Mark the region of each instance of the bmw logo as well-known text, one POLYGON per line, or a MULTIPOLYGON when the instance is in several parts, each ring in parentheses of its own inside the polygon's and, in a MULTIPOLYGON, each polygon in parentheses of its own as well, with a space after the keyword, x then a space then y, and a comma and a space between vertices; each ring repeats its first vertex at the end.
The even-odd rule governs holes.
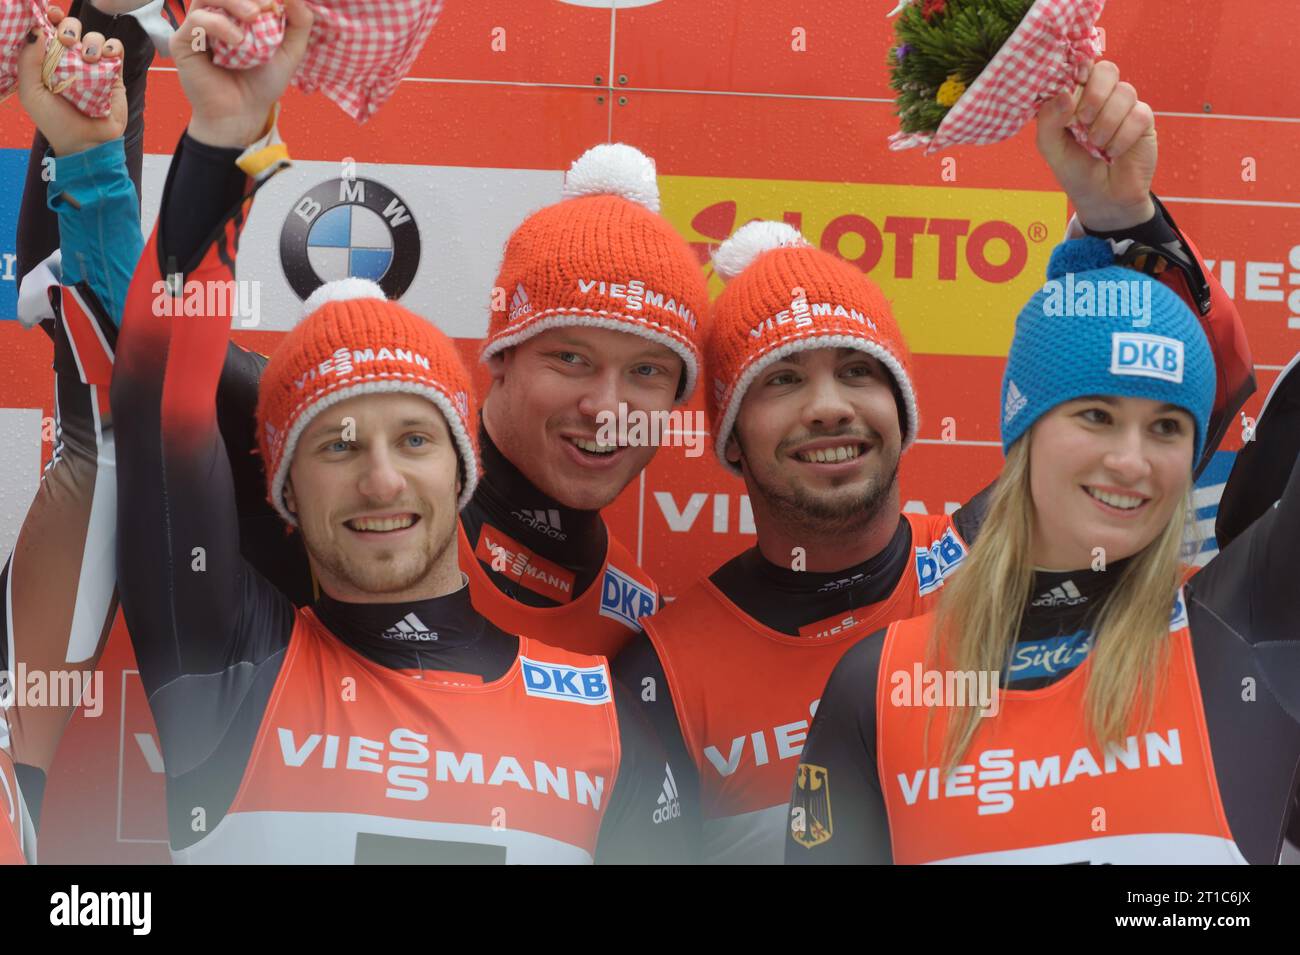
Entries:
POLYGON ((379 284, 389 299, 398 300, 410 286, 418 269, 421 247, 418 227, 405 202, 387 187, 369 178, 342 178, 323 181, 301 196, 294 204, 283 224, 280 240, 281 264, 294 293, 304 300, 324 282, 349 277, 367 278, 379 284))

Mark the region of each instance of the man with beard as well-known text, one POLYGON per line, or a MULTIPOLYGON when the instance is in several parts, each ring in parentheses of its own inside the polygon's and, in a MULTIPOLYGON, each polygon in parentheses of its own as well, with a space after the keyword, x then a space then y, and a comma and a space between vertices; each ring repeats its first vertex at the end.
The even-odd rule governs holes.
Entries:
MULTIPOLYGON (((300 531, 321 596, 301 608, 242 556, 236 485, 218 418, 217 399, 232 319, 229 297, 196 296, 196 307, 179 310, 180 289, 162 278, 167 260, 183 262, 186 289, 233 283, 233 257, 256 192, 271 179, 287 154, 275 131, 276 104, 306 47, 312 13, 301 0, 289 0, 287 40, 269 64, 235 75, 174 40, 178 71, 194 113, 175 155, 157 224, 131 281, 113 370, 111 399, 117 413, 118 519, 118 578, 125 617, 164 754, 172 857, 179 862, 527 862, 653 861, 682 827, 655 827, 651 819, 664 776, 664 759, 641 715, 612 683, 605 659, 545 646, 526 631, 498 629, 474 608, 456 548, 458 513, 472 497, 480 476, 471 381, 451 341, 429 322, 386 298, 373 282, 352 278, 323 285, 306 301, 304 318, 281 342, 260 377, 256 419, 265 493, 282 519, 300 531), (209 238, 180 254, 172 228, 177 205, 189 210, 209 238), (228 152, 243 185, 229 209, 192 198, 219 190, 228 152)), ((232 34, 238 0, 210 0, 192 9, 178 37, 202 26, 209 35, 232 34)))
POLYGON ((848 646, 884 621, 911 616, 928 605, 968 551, 961 527, 947 516, 901 515, 897 473, 901 454, 917 435, 918 416, 906 346, 881 290, 852 265, 805 242, 797 230, 780 222, 752 222, 718 248, 714 266, 729 282, 715 305, 705 364, 713 383, 708 409, 717 453, 724 466, 745 478, 759 541, 643 623, 647 637, 630 644, 617 660, 616 672, 640 694, 678 768, 673 796, 687 807, 700 800, 699 861, 751 863, 780 862, 791 774, 827 674, 848 646))
MULTIPOLYGON (((983 491, 950 517, 900 514, 897 474, 900 455, 917 437, 918 419, 907 350, 881 291, 857 269, 808 245, 788 224, 759 222, 741 228, 714 255, 718 272, 732 280, 714 305, 705 356, 711 427, 722 464, 744 477, 758 535, 757 546, 735 557, 643 624, 647 635, 630 644, 615 662, 616 677, 635 689, 669 751, 674 796, 683 808, 699 804, 698 859, 709 862, 780 863, 784 857, 790 786, 826 678, 850 646, 893 621, 923 614, 936 602, 945 577, 959 567, 982 520, 987 494, 983 491)), ((1079 214, 1071 228, 1108 239, 1118 262, 1155 273, 1195 309, 1215 351, 1220 378, 1204 464, 1254 383, 1239 321, 1229 300, 1148 188, 1156 161, 1154 119, 1111 62, 1094 65, 1085 85, 1043 107, 1038 120, 1038 148, 1079 214), (1095 163, 1066 130, 1076 116, 1090 128, 1094 142, 1114 157, 1113 165, 1095 163)), ((794 838, 813 845, 830 837, 829 820, 813 818, 794 838)), ((1047 603, 1074 599, 1064 590, 1038 596, 1047 603)))

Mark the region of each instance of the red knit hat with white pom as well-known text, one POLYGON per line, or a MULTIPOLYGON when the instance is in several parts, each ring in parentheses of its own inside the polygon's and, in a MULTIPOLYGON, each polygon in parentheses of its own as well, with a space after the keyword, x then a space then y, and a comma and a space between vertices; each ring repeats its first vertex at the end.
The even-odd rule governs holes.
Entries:
POLYGON ((471 378, 450 338, 424 318, 387 299, 379 285, 365 279, 349 278, 323 284, 304 303, 305 318, 284 337, 266 365, 260 381, 257 412, 258 440, 268 484, 268 500, 288 523, 297 527, 297 521, 284 502, 283 491, 298 440, 315 417, 331 406, 361 394, 404 392, 425 397, 435 405, 446 420, 458 454, 462 487, 457 506, 462 509, 472 497, 480 472, 476 435, 477 413, 471 378))
POLYGON ((708 293, 700 263, 687 244, 661 215, 654 163, 641 152, 625 144, 601 144, 589 150, 572 165, 565 178, 564 199, 529 216, 509 238, 495 287, 504 291, 493 304, 482 360, 548 329, 565 326, 586 326, 629 332, 668 347, 682 359, 686 370, 679 400, 686 401, 694 389, 700 366, 702 335, 708 307, 708 293))
POLYGON ((782 222, 756 221, 741 227, 713 253, 714 270, 728 283, 713 306, 704 358, 713 384, 707 395, 708 413, 715 437, 715 451, 723 466, 738 474, 742 471, 726 459, 725 448, 748 387, 765 368, 793 353, 818 348, 856 348, 877 358, 892 374, 902 399, 901 427, 904 451, 918 433, 919 419, 912 379, 910 354, 882 290, 858 269, 829 253, 811 246, 795 228, 782 222))

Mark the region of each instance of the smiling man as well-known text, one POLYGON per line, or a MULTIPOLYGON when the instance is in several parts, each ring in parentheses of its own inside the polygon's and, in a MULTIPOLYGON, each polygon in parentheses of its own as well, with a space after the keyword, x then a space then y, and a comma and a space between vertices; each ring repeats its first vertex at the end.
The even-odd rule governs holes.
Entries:
POLYGON ((660 214, 654 164, 627 144, 605 144, 589 150, 567 172, 564 200, 533 214, 510 236, 497 282, 483 358, 492 376, 479 434, 487 474, 462 516, 461 565, 468 573, 475 606, 499 627, 522 631, 567 649, 611 656, 641 629, 637 619, 658 609, 658 588, 608 529, 600 514, 649 463, 658 449, 651 443, 601 441, 604 420, 651 418, 689 400, 699 374, 700 345, 709 300, 701 268, 687 245, 660 214))
MULTIPOLYGON (((828 675, 842 656, 880 626, 924 612, 936 602, 947 575, 959 567, 983 518, 988 495, 982 492, 949 517, 901 514, 897 475, 900 455, 918 436, 918 413, 906 347, 882 292, 856 268, 812 247, 784 223, 750 223, 730 238, 714 256, 719 273, 733 277, 715 306, 705 355, 715 450, 725 466, 744 476, 757 530, 757 545, 726 563, 644 624, 646 635, 630 644, 615 662, 616 676, 634 688, 670 752, 684 804, 700 806, 698 859, 713 862, 782 862, 792 784, 797 785, 809 823, 791 837, 797 845, 812 848, 833 838, 832 818, 821 812, 828 782, 814 765, 796 768, 828 675)), ((1156 163, 1154 119, 1112 62, 1095 64, 1084 85, 1046 105, 1038 116, 1038 149, 1079 214, 1078 228, 1108 240, 1117 262, 1157 275, 1195 309, 1220 361, 1218 391, 1207 447, 1215 447, 1248 389, 1248 356, 1234 307, 1149 190, 1156 163), (1077 144, 1066 128, 1077 117, 1115 161, 1098 162, 1077 144)), ((1067 581, 1037 598, 1044 601, 1074 600, 1067 581)))
POLYGON ((243 556, 237 485, 218 416, 218 394, 231 328, 230 298, 214 296, 200 313, 155 307, 166 263, 180 263, 187 281, 204 287, 233 280, 233 257, 256 192, 272 180, 287 150, 278 141, 274 108, 306 47, 313 14, 301 0, 289 0, 287 38, 271 63, 235 74, 219 68, 184 40, 197 28, 233 41, 250 13, 239 0, 209 0, 191 12, 173 42, 180 79, 194 112, 174 159, 155 228, 131 280, 111 381, 118 454, 118 567, 122 606, 160 741, 167 780, 170 843, 175 861, 304 863, 433 862, 561 863, 654 860, 682 827, 654 821, 666 762, 642 716, 612 682, 605 659, 546 646, 525 630, 496 627, 474 608, 456 546, 458 516, 479 482, 476 401, 455 346, 433 323, 386 299, 379 285, 355 277, 323 285, 305 302, 302 320, 282 339, 258 382, 256 422, 264 492, 283 521, 300 532, 320 595, 302 607, 243 556))
POLYGON ((715 267, 730 282, 715 305, 706 355, 715 450, 724 467, 743 476, 753 509, 758 545, 734 558, 644 623, 647 636, 629 645, 615 664, 621 679, 637 688, 679 770, 678 790, 700 795, 698 860, 709 862, 780 862, 791 776, 826 676, 847 647, 885 621, 909 616, 930 604, 967 551, 962 534, 949 516, 901 515, 897 475, 901 454, 917 437, 918 415, 907 348, 881 290, 855 267, 811 245, 784 223, 756 222, 743 227, 715 253, 715 267))
MULTIPOLYGON (((201 332, 191 336, 147 305, 159 247, 156 234, 131 290, 114 373, 113 398, 129 420, 121 430, 119 514, 133 532, 120 548, 123 606, 165 757, 173 854, 177 862, 451 862, 568 863, 649 858, 673 834, 651 822, 664 775, 664 760, 638 712, 609 678, 605 659, 563 651, 494 626, 473 608, 455 548, 457 513, 471 496, 479 476, 469 378, 449 338, 362 279, 323 285, 305 304, 307 315, 276 349, 259 383, 258 432, 271 500, 286 522, 300 530, 322 596, 300 609, 239 556, 234 488, 212 401, 230 315, 186 316, 201 332)), ((192 274, 209 282, 224 266, 213 251, 192 274)))

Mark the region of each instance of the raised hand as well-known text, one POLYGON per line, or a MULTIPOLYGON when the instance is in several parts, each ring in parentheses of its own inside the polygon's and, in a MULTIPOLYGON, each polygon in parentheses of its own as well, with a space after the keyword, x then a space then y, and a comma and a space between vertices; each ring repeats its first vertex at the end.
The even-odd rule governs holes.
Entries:
POLYGON ((250 24, 261 12, 263 6, 253 0, 194 0, 181 27, 172 36, 169 49, 177 66, 182 86, 193 111, 188 131, 193 138, 208 145, 223 147, 245 147, 262 137, 272 105, 279 99, 304 56, 314 15, 302 0, 285 0, 287 24, 283 43, 269 62, 249 70, 225 70, 211 63, 210 43, 213 38, 234 46, 241 42, 245 24, 250 24), (222 10, 240 22, 235 23, 222 14, 222 10))
POLYGON ((1157 162, 1158 152, 1154 116, 1150 106, 1141 100, 1132 84, 1121 82, 1117 65, 1108 61, 1099 61, 1074 91, 1062 93, 1042 106, 1037 119, 1037 147, 1076 208, 1081 223, 1096 231, 1119 230, 1146 222, 1156 213, 1149 193, 1157 162), (1077 143, 1067 127, 1076 121, 1088 130, 1090 142, 1113 158, 1111 165, 1094 157, 1077 143))
MULTIPOLYGON (((38 33, 33 32, 18 57, 18 94, 21 105, 54 150, 56 157, 78 153, 122 136, 125 130, 128 112, 125 92, 120 75, 114 87, 109 115, 94 119, 83 114, 61 95, 51 92, 42 81, 44 46, 38 33)), ((69 48, 81 41, 83 59, 91 62, 123 56, 123 45, 116 39, 106 40, 100 33, 92 32, 82 38, 80 20, 65 16, 59 8, 51 6, 46 13, 58 32, 59 41, 69 48)))

